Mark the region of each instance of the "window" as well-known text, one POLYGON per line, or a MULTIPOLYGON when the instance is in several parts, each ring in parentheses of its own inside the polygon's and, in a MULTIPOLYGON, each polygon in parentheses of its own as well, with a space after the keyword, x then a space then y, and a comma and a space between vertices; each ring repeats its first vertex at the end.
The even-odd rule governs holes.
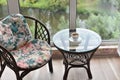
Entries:
MULTIPOLYGON (((118 41, 120 33, 120 0, 76 0, 76 2, 75 7, 76 5, 76 27, 78 27, 87 28, 92 30, 96 32, 101 35, 102 38, 104 42, 116 43, 116 41, 118 41)), ((33 16, 42 21, 46 24, 52 35, 58 31, 65 28, 69 28, 69 5, 70 7, 69 2, 71 1, 75 1, 75 0, 18 0, 20 4, 20 13, 24 14, 25 15, 33 16)), ((4 1, 6 2, 5 0, 1 0, 0 2, 4 1)), ((11 0, 7 0, 10 2, 11 2, 11 0)), ((17 4, 19 3, 14 2, 17 4)), ((1 9, 4 10, 6 9, 1 9)), ((2 14, 5 15, 7 14, 2 14)))
POLYGON ((64 28, 68 28, 69 26, 69 0, 19 0, 20 4, 20 11, 22 14, 32 16, 37 18, 38 19, 39 19, 46 24, 47 27, 51 33, 51 35, 52 35, 58 31, 64 28))
POLYGON ((77 27, 81 27, 86 28, 93 30, 99 34, 100 34, 104 42, 105 41, 107 40, 112 41, 117 41, 119 39, 120 35, 120 0, 77 0, 77 17, 76 21, 77 27))
POLYGON ((76 7, 76 14, 71 16, 76 18, 75 23, 77 28, 78 27, 87 28, 93 30, 99 34, 101 35, 103 40, 102 45, 106 45, 101 47, 106 48, 110 50, 111 51, 104 50, 104 49, 99 53, 104 53, 102 54, 109 52, 109 54, 112 53, 110 54, 116 53, 115 50, 117 48, 113 46, 113 44, 117 44, 118 46, 118 41, 120 33, 120 0, 0 0, 0 17, 4 17, 4 16, 8 15, 8 11, 11 14, 19 10, 21 14, 32 16, 37 18, 38 19, 39 19, 46 24, 48 28, 51 33, 51 40, 53 35, 58 31, 65 28, 69 28, 69 26, 70 12, 72 10, 69 3, 71 2, 69 1, 75 1, 72 3, 76 2, 76 4, 72 4, 72 6, 76 7), (107 47, 110 45, 111 45, 111 47, 107 47), (8 1, 8 5, 7 7, 7 3, 8 1), (114 47, 114 50, 112 48, 114 47), (18 7, 13 7, 16 6, 18 7), (21 9, 18 9, 19 8, 21 9), (70 11, 69 10, 70 8, 70 11))

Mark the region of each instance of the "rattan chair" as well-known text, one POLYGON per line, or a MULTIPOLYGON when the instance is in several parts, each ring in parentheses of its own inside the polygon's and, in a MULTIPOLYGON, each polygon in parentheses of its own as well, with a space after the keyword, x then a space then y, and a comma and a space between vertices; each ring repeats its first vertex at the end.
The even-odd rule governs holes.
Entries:
POLYGON ((38 69, 42 67, 48 63, 50 72, 53 73, 52 58, 52 54, 50 44, 50 35, 48 30, 44 24, 40 21, 32 17, 26 16, 24 16, 20 14, 13 14, 3 18, 0 22, 0 58, 1 64, 0 79, 1 77, 3 72, 6 66, 7 66, 15 72, 17 80, 21 80, 30 72, 34 70, 38 69), (30 26, 27 26, 32 23, 33 23, 32 25, 34 33, 35 34, 31 35, 31 31, 29 29, 30 26))

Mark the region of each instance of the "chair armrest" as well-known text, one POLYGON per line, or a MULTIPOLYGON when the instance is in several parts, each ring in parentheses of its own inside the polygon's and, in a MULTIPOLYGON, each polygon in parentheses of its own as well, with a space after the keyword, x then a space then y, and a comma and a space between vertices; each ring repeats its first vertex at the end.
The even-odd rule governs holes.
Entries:
POLYGON ((37 19, 29 16, 24 16, 28 22, 31 21, 32 23, 33 25, 34 23, 34 37, 35 39, 39 39, 44 40, 48 42, 49 45, 50 43, 50 35, 49 31, 45 25, 44 23, 37 19))

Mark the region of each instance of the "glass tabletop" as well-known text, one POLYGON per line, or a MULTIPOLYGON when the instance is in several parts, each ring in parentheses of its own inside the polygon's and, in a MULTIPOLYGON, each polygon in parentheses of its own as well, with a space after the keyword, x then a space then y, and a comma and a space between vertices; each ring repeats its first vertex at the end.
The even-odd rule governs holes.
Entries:
POLYGON ((65 29, 58 32, 53 36, 53 42, 56 47, 62 50, 70 52, 77 52, 75 53, 80 52, 85 52, 96 49, 96 48, 100 46, 101 42, 102 41, 100 36, 96 32, 86 29, 80 28, 76 28, 76 31, 79 35, 79 39, 78 37, 77 41, 74 41, 70 34, 73 32, 70 32, 69 34, 69 29, 65 29))

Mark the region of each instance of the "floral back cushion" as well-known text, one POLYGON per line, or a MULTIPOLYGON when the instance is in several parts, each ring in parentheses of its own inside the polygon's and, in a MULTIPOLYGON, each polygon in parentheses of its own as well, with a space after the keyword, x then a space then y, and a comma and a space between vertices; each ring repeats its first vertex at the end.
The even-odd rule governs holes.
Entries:
POLYGON ((14 14, 7 16, 7 17, 0 21, 0 45, 7 49, 8 50, 13 50, 23 46, 25 44, 32 38, 31 31, 30 33, 29 27, 24 17, 20 14, 14 14))

